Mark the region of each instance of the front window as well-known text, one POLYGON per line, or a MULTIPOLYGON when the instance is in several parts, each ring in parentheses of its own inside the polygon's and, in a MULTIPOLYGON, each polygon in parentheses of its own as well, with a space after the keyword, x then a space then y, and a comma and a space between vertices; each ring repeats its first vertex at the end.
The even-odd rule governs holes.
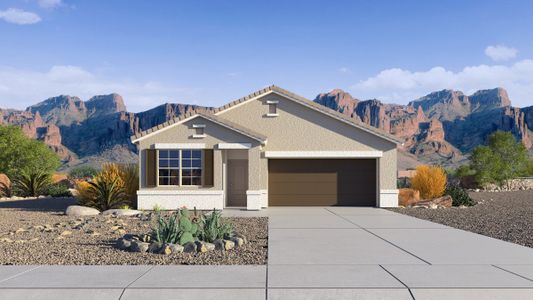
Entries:
POLYGON ((201 154, 201 150, 182 150, 182 170, 181 185, 201 185, 202 168, 201 154))
POLYGON ((192 150, 184 149, 182 150, 158 150, 159 176, 159 186, 198 186, 202 184, 202 150, 192 150))

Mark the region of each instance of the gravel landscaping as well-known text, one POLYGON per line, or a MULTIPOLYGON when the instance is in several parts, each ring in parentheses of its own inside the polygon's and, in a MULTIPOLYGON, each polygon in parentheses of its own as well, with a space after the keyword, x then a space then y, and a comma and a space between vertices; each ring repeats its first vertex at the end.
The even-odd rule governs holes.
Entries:
POLYGON ((396 208, 390 210, 400 213, 461 229, 473 232, 533 248, 533 190, 526 191, 500 192, 474 192, 470 193, 471 197, 479 203, 475 206, 463 208, 454 207, 450 208, 442 209, 406 208, 396 208))
POLYGON ((116 240, 126 233, 139 234, 149 233, 155 221, 153 213, 150 220, 134 217, 96 216, 76 217, 63 215, 65 207, 76 202, 70 198, 59 199, 47 198, 30 200, 0 201, 0 264, 5 265, 59 264, 80 265, 128 265, 215 264, 251 264, 258 265, 267 263, 268 218, 225 218, 224 220, 233 223, 235 230, 247 237, 248 242, 240 247, 229 251, 211 251, 203 253, 182 253, 167 255, 121 251, 115 247, 116 240))

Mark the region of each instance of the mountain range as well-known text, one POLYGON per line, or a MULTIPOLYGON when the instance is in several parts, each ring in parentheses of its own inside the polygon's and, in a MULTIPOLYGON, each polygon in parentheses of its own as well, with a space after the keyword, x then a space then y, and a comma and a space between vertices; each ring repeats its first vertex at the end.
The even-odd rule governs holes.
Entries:
MULTIPOLYGON (((339 89, 317 95, 314 101, 363 122, 388 132, 405 141, 400 147, 399 164, 400 170, 410 168, 421 162, 434 164, 455 165, 462 163, 474 147, 485 142, 488 136, 496 130, 510 131, 533 152, 533 106, 523 108, 513 107, 506 91, 502 88, 476 91, 468 96, 459 91, 445 90, 434 92, 410 102, 406 105, 388 104, 376 99, 360 100, 339 89)), ((199 108, 209 108, 186 104, 166 103, 143 112, 136 113, 128 112, 122 96, 116 94, 95 96, 86 101, 74 96, 63 95, 50 98, 29 107, 24 110, 0 109, 0 124, 19 125, 27 136, 44 142, 59 155, 64 163, 63 169, 82 164, 98 165, 107 161, 127 163, 136 162, 136 150, 129 140, 131 135, 160 124, 172 118, 199 108)))

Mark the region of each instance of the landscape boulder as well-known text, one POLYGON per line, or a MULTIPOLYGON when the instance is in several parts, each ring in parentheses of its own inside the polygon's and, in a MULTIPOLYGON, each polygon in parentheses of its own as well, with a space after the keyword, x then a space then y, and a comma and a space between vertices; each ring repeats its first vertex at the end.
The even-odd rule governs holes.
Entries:
POLYGON ((417 207, 436 208, 448 208, 452 207, 453 200, 451 196, 450 195, 446 195, 441 197, 429 200, 424 200, 417 203, 416 204, 417 207))
POLYGON ((403 188, 399 190, 399 196, 398 194, 399 200, 399 206, 407 207, 410 206, 414 205, 420 201, 420 193, 418 190, 407 188, 403 188))
POLYGON ((65 214, 69 216, 86 216, 99 215, 100 211, 94 208, 76 205, 72 205, 67 207, 65 214))
POLYGON ((141 214, 141 212, 137 210, 129 209, 110 209, 102 212, 102 215, 106 215, 125 216, 135 216, 141 214))

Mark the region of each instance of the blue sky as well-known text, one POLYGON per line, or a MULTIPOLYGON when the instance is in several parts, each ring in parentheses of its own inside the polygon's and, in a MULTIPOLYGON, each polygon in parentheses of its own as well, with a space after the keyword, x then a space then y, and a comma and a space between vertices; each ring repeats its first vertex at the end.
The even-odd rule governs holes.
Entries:
POLYGON ((271 84, 275 84, 312 99, 319 93, 340 87, 360 99, 377 98, 387 102, 406 103, 431 91, 447 88, 463 90, 467 94, 479 89, 501 86, 507 88, 514 104, 518 106, 533 105, 533 1, 221 1, 61 0, 0 0, 0 107, 22 108, 58 94, 76 95, 86 99, 92 95, 116 92, 123 95, 130 111, 140 111, 165 102, 195 103, 205 105, 220 105, 271 84))

